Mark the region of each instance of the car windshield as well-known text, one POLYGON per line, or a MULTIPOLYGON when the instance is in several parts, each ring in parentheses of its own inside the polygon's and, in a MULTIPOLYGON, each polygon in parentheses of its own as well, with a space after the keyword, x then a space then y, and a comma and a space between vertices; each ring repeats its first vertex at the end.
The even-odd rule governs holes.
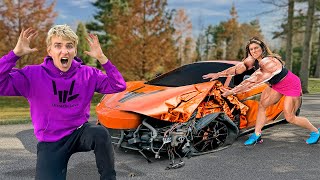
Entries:
MULTIPOLYGON (((178 68, 174 70, 159 76, 145 83, 147 84, 161 86, 175 87, 184 86, 188 85, 201 83, 209 81, 209 79, 203 79, 202 76, 209 73, 214 73, 222 71, 234 65, 232 64, 225 63, 221 62, 211 62, 207 61, 209 62, 202 62, 185 65, 178 68)), ((226 79, 227 78, 224 77, 217 79, 223 83, 224 83, 226 79)))

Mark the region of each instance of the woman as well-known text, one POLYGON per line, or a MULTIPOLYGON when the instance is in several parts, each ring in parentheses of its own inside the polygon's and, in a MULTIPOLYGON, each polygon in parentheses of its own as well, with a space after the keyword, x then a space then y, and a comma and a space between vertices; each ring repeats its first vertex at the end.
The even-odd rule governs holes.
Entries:
POLYGON ((299 78, 290 71, 284 67, 284 63, 278 55, 272 53, 263 41, 254 36, 246 45, 246 53, 247 57, 240 63, 219 73, 210 73, 203 76, 204 80, 209 78, 212 80, 222 77, 231 76, 242 73, 253 68, 255 71, 250 77, 237 86, 232 89, 224 89, 223 97, 233 94, 236 94, 244 92, 262 83, 267 82, 270 86, 265 89, 262 93, 259 105, 255 129, 255 131, 244 144, 247 145, 252 145, 261 140, 261 131, 267 120, 265 112, 268 107, 278 102, 282 96, 285 96, 283 110, 285 118, 288 122, 307 129, 311 131, 310 136, 306 141, 307 144, 314 144, 318 142, 319 138, 319 129, 312 125, 306 117, 297 117, 295 113, 299 107, 301 102, 301 83, 299 78))

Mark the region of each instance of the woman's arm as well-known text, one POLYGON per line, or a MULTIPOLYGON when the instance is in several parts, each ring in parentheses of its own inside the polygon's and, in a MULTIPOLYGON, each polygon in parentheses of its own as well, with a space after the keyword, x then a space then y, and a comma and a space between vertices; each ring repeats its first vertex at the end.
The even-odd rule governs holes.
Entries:
POLYGON ((280 62, 275 58, 271 57, 267 57, 263 59, 262 59, 260 63, 260 68, 253 73, 250 77, 242 82, 237 86, 230 90, 225 91, 223 95, 223 96, 227 96, 231 94, 236 94, 240 93, 245 92, 271 79, 275 75, 280 73, 282 69, 282 66, 280 62))
POLYGON ((203 79, 209 79, 210 77, 210 81, 214 80, 220 77, 234 76, 235 75, 240 74, 252 68, 254 63, 255 59, 250 56, 249 56, 241 62, 236 65, 225 70, 217 73, 210 73, 203 76, 203 79))

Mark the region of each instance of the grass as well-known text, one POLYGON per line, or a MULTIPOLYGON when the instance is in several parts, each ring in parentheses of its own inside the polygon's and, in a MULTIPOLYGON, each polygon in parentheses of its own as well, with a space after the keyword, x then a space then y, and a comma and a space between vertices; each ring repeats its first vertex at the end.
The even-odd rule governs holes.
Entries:
MULTIPOLYGON (((0 125, 11 124, 18 124, 29 123, 31 122, 30 118, 29 105, 27 101, 27 100, 22 97, 0 97, 0 125)), ((313 78, 309 78, 309 93, 312 94, 319 94, 320 92, 320 79, 313 78)), ((95 118, 96 117, 95 108, 96 106, 100 101, 103 95, 101 94, 95 94, 92 100, 90 113, 91 117, 95 118)))
POLYGON ((318 78, 309 78, 308 87, 309 93, 312 94, 319 94, 320 92, 320 79, 318 78))
MULTIPOLYGON (((18 124, 31 123, 29 108, 29 104, 25 98, 16 96, 12 97, 1 97, 0 95, 0 125, 13 124, 18 124)), ((90 113, 91 117, 95 118, 96 117, 95 108, 96 106, 100 101, 103 95, 101 94, 95 94, 93 98, 92 99, 90 113)))

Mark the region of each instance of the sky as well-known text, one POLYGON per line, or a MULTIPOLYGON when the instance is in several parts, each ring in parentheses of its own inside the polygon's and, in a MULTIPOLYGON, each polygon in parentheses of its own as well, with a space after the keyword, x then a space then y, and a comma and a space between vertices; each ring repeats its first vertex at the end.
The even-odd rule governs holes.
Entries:
MULTIPOLYGON (((193 25, 193 34, 195 39, 201 30, 209 25, 217 25, 222 21, 226 21, 231 18, 230 11, 232 4, 234 4, 238 13, 238 21, 241 23, 249 22, 256 19, 259 20, 263 35, 270 46, 274 46, 279 43, 272 39, 272 32, 277 30, 280 27, 282 20, 286 15, 286 8, 277 8, 270 4, 263 3, 259 0, 168 0, 168 9, 185 9, 186 12, 193 25), (274 11, 271 13, 265 13, 269 11, 274 11)), ((90 4, 96 0, 57 0, 55 11, 59 14, 55 22, 57 24, 68 24, 75 29, 79 21, 86 22, 91 21, 95 12, 95 7, 90 4)))

